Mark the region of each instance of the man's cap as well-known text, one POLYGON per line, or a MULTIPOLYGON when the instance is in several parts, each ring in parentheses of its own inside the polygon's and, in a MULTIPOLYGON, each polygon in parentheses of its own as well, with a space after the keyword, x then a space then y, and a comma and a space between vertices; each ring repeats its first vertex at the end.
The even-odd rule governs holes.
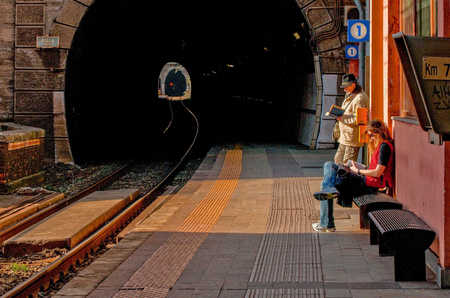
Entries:
POLYGON ((345 74, 342 79, 341 88, 344 88, 350 86, 352 84, 357 82, 357 80, 354 74, 345 74))

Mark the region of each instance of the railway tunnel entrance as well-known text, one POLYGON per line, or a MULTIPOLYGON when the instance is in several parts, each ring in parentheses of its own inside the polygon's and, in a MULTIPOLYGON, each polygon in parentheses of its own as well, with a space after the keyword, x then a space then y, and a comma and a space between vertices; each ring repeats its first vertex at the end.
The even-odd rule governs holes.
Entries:
MULTIPOLYGON (((233 0, 225 3, 214 1, 145 1, 133 2, 122 0, 97 0, 86 12, 74 37, 67 61, 66 84, 66 114, 72 153, 76 163, 95 158, 123 158, 135 153, 133 148, 135 144, 151 143, 144 147, 146 151, 156 147, 168 137, 162 134, 171 118, 168 102, 157 98, 157 82, 160 70, 166 62, 173 61, 182 64, 189 71, 192 82, 192 99, 187 103, 200 118, 201 142, 205 144, 220 142, 297 142, 300 104, 308 79, 314 71, 307 26, 296 1, 268 1, 262 2, 233 0)), ((174 103, 174 121, 169 130, 172 146, 178 146, 189 138, 190 117, 181 110, 180 106, 174 103)))

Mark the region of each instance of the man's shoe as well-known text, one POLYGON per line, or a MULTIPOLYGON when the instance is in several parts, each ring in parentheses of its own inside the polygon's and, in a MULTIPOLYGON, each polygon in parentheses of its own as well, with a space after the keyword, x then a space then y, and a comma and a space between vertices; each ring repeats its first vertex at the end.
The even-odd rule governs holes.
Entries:
POLYGON ((318 191, 320 192, 315 192, 313 195, 316 199, 321 201, 325 200, 334 199, 338 197, 339 196, 339 192, 334 192, 318 191))
POLYGON ((319 224, 321 223, 313 223, 312 226, 313 230, 317 232, 335 232, 336 230, 336 228, 334 227, 331 228, 323 227, 319 224))

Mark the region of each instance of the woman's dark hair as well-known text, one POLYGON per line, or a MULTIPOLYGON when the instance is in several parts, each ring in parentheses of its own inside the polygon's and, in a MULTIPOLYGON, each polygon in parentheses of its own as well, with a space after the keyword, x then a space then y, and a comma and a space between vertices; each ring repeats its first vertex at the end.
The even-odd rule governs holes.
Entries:
POLYGON ((392 138, 390 136, 389 130, 388 129, 384 122, 383 122, 379 120, 370 120, 367 127, 367 131, 371 131, 378 134, 385 140, 393 141, 392 140, 392 138))

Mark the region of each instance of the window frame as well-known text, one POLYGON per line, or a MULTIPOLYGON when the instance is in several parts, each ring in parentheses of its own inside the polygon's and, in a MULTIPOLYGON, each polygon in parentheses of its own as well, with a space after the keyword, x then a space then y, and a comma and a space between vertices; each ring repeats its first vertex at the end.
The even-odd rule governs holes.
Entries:
MULTIPOLYGON (((417 18, 416 9, 416 0, 401 0, 400 5, 400 31, 404 32, 407 35, 417 35, 417 29, 416 22, 417 18)), ((406 78, 404 72, 402 68, 400 68, 400 76, 399 80, 400 92, 400 117, 412 118, 417 119, 417 113, 414 106, 413 101, 406 78)))
MULTIPOLYGON (((408 35, 421 36, 437 36, 438 29, 437 28, 437 0, 401 0, 400 5, 400 14, 399 18, 400 22, 400 31, 401 31, 408 35), (424 6, 426 12, 428 9, 429 17, 424 19, 429 21, 427 35, 420 35, 424 30, 424 25, 419 23, 423 20, 422 16, 424 6), (427 10, 424 4, 428 1, 429 5, 427 10), (411 26, 411 21, 412 23, 412 29, 411 26)), ((401 69, 399 81, 400 89, 400 116, 404 117, 417 119, 417 113, 415 109, 410 91, 404 74, 403 69, 401 69)))

